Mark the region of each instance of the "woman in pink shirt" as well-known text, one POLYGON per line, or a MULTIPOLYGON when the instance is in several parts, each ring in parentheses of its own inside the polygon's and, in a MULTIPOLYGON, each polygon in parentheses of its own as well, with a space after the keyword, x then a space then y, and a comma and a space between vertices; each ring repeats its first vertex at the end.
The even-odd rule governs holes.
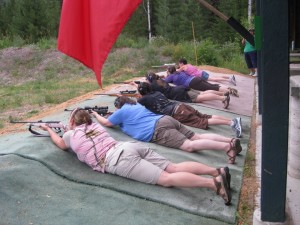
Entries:
POLYGON ((61 137, 57 134, 49 127, 45 125, 41 126, 42 129, 48 132, 52 140, 60 149, 65 150, 70 149, 75 152, 79 160, 87 164, 94 170, 104 173, 110 173, 145 183, 160 185, 165 187, 208 188, 215 192, 223 198, 225 204, 229 205, 231 201, 230 182, 231 177, 228 167, 215 168, 196 162, 189 162, 173 163, 144 145, 137 142, 119 142, 113 139, 107 131, 99 124, 92 121, 91 117, 87 111, 78 107, 71 114, 69 122, 69 130, 61 137), (212 178, 205 176, 200 175, 208 175, 212 178))

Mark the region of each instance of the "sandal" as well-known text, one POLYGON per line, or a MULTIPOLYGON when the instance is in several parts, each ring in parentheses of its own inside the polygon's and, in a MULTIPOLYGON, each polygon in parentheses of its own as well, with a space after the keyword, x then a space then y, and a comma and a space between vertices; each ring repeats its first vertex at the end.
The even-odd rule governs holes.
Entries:
POLYGON ((229 168, 227 167, 222 167, 224 168, 217 168, 218 174, 218 175, 222 175, 222 174, 225 176, 228 186, 229 190, 231 189, 231 175, 229 171, 229 168), (223 169, 223 173, 222 172, 222 170, 220 169, 223 169))
POLYGON ((238 90, 234 88, 228 87, 229 93, 234 96, 239 97, 238 90))
POLYGON ((224 107, 222 108, 227 109, 228 108, 230 100, 230 96, 228 94, 226 97, 222 102, 224 105, 224 107))
POLYGON ((237 155, 240 154, 241 150, 242 152, 242 147, 240 143, 240 139, 234 138, 232 138, 231 141, 232 145, 234 145, 236 149, 237 155))
POLYGON ((225 93, 224 91, 224 96, 229 96, 230 94, 229 90, 228 92, 227 90, 225 93))
POLYGON ((227 156, 229 157, 228 162, 229 164, 233 164, 235 163, 236 155, 240 153, 242 150, 242 148, 240 144, 240 140, 235 138, 232 138, 230 144, 231 147, 230 150, 227 151, 227 156), (232 151, 233 152, 233 156, 231 156, 228 154, 232 151))
POLYGON ((219 195, 223 198, 225 205, 230 205, 231 201, 231 194, 229 188, 228 190, 228 185, 226 179, 226 177, 222 174, 220 175, 221 179, 220 181, 216 181, 218 180, 215 178, 213 178, 215 186, 216 186, 217 190, 216 189, 216 194, 219 195), (224 192, 221 196, 220 192, 221 189, 225 190, 224 191, 224 192))

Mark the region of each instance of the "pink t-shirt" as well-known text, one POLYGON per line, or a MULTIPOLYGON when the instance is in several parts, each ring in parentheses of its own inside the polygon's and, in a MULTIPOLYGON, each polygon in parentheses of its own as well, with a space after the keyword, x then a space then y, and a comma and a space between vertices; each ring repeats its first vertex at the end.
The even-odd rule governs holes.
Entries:
POLYGON ((194 66, 190 64, 186 64, 187 68, 183 71, 187 72, 185 73, 191 76, 197 76, 201 77, 202 75, 202 70, 201 70, 194 66))
POLYGON ((87 127, 85 132, 85 124, 79 126, 74 129, 76 130, 71 130, 67 132, 63 135, 63 139, 66 145, 72 149, 76 154, 79 160, 86 163, 88 165, 94 169, 92 170, 100 171, 104 173, 104 167, 102 168, 98 165, 98 160, 101 159, 107 152, 112 147, 117 143, 102 126, 96 123, 93 123, 87 127), (96 159, 96 155, 98 159, 96 159))

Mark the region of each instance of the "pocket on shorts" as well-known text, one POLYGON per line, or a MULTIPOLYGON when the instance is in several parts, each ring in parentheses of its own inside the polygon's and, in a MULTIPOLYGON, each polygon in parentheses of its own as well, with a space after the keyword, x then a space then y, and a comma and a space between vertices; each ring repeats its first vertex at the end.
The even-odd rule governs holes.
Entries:
POLYGON ((115 151, 111 160, 110 163, 111 166, 115 166, 118 162, 120 158, 120 157, 122 154, 124 150, 125 149, 121 148, 115 151))

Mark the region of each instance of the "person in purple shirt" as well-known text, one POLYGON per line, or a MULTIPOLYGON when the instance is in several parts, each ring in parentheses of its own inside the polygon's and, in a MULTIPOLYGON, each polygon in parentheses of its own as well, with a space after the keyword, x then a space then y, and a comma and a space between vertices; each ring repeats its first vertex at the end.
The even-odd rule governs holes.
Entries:
POLYGON ((225 109, 227 109, 229 105, 230 100, 229 91, 228 92, 224 92, 212 90, 202 91, 198 91, 187 87, 183 85, 175 86, 168 83, 158 75, 152 72, 151 72, 146 75, 146 79, 149 83, 154 91, 158 91, 165 95, 168 99, 174 100, 182 102, 188 102, 201 103, 205 101, 217 100, 222 102, 225 109))
POLYGON ((236 155, 242 151, 239 138, 228 138, 221 135, 209 133, 201 134, 196 133, 186 127, 172 117, 167 115, 159 115, 152 112, 134 100, 124 96, 116 97, 115 106, 118 109, 111 115, 107 118, 97 114, 95 116, 99 123, 104 126, 109 127, 119 126, 124 133, 137 140, 146 142, 150 142, 176 149, 179 149, 188 152, 192 152, 206 150, 211 150, 224 151, 228 157, 228 163, 233 164, 235 163, 236 155))
POLYGON ((229 91, 229 93, 233 95, 239 97, 238 92, 236 89, 217 84, 212 84, 208 82, 200 77, 196 76, 190 76, 185 73, 186 72, 180 71, 176 71, 176 70, 175 66, 169 66, 167 72, 167 76, 164 80, 168 83, 172 83, 176 85, 182 85, 188 88, 190 88, 196 90, 203 91, 212 90, 225 92, 229 91))
MULTIPOLYGON (((110 135, 100 124, 93 122, 89 113, 85 109, 77 108, 71 114, 69 122, 69 130, 61 137, 53 130, 45 124, 40 127, 49 133, 50 137, 56 146, 63 150, 70 149, 76 153, 79 160, 85 163, 91 167, 96 171, 104 173, 106 172, 141 182, 166 187, 203 188, 208 188, 223 198, 225 204, 229 205, 231 201, 231 194, 230 187, 231 175, 228 167, 214 168, 201 163, 188 161, 187 162, 173 163, 146 146, 136 142, 119 142, 115 140, 110 135)), ((94 110, 92 115, 98 115, 94 110)))

